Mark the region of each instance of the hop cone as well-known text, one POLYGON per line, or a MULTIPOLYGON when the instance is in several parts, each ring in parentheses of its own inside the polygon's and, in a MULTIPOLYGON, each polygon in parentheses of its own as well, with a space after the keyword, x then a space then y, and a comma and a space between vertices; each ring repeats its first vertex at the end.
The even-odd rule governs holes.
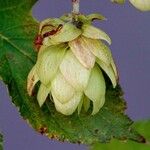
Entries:
MULTIPOLYGON (((37 99, 41 108, 49 94, 53 102, 57 111, 65 115, 70 115, 77 110, 79 114, 82 107, 86 112, 90 108, 90 102, 93 106, 92 115, 96 114, 104 104, 105 100, 106 85, 102 70, 107 74, 111 81, 114 88, 116 86, 118 77, 116 67, 113 60, 111 52, 107 45, 101 40, 103 40, 111 44, 111 40, 107 34, 102 30, 97 28, 92 25, 92 21, 95 19, 103 20, 105 19, 102 15, 96 14, 92 14, 87 16, 81 15, 77 15, 73 17, 71 15, 63 16, 59 19, 57 18, 51 19, 47 19, 41 22, 39 29, 39 35, 42 40, 42 43, 40 43, 37 61, 35 65, 30 72, 28 76, 27 88, 29 95, 32 95, 33 88, 38 81, 40 81, 40 86, 38 92, 37 99)), ((36 45, 38 42, 36 40, 36 45)))

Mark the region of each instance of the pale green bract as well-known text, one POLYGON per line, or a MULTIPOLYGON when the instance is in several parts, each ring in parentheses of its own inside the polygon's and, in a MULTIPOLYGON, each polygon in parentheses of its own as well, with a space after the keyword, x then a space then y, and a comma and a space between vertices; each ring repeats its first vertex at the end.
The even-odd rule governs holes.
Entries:
MULTIPOLYGON (((130 3, 136 8, 141 11, 150 11, 150 0, 129 0, 130 3)), ((125 0, 111 0, 111 2, 119 4, 123 4, 127 1, 125 0)))
POLYGON ((109 36, 102 30, 97 28, 92 25, 92 21, 96 19, 101 20, 105 20, 104 16, 97 14, 92 14, 87 16, 81 15, 75 16, 75 19, 71 19, 70 15, 59 18, 47 19, 41 22, 39 29, 39 33, 43 38, 43 45, 40 47, 36 64, 29 73, 27 81, 27 90, 30 96, 32 94, 34 87, 39 80, 40 82, 40 86, 37 94, 37 98, 40 108, 46 100, 51 95, 54 105, 57 111, 65 115, 70 115, 78 109, 78 114, 80 114, 81 110, 88 111, 90 107, 90 104, 93 104, 93 108, 92 115, 96 114, 105 103, 106 83, 105 84, 104 72, 109 77, 112 84, 114 88, 116 87, 118 78, 117 70, 109 47, 102 41, 105 41, 109 44, 111 44, 111 40, 109 36), (51 33, 47 36, 44 36, 48 33, 51 33))
POLYGON ((150 0, 129 0, 133 6, 142 11, 150 11, 150 0))

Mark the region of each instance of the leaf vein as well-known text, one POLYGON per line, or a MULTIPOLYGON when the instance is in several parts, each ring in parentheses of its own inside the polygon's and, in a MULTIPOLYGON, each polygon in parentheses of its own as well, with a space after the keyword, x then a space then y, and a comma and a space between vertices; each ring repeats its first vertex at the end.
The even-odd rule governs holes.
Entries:
POLYGON ((30 57, 32 56, 30 56, 21 49, 15 44, 9 40, 10 39, 5 36, 1 34, 0 33, 0 37, 4 40, 6 41, 12 46, 16 49, 19 51, 17 52, 19 52, 23 55, 27 57, 32 63, 34 63, 33 59, 30 57))

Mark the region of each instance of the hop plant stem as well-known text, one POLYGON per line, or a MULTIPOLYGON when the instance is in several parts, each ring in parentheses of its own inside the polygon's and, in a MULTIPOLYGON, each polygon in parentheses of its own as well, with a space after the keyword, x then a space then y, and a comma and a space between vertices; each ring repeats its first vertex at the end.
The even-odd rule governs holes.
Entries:
POLYGON ((73 8, 72 14, 73 13, 74 14, 79 14, 79 10, 80 6, 79 3, 80 5, 80 0, 72 0, 73 8))

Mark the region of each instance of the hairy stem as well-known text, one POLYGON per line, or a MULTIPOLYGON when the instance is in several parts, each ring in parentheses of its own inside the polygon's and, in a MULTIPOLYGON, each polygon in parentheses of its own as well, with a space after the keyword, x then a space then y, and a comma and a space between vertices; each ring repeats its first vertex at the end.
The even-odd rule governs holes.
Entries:
POLYGON ((72 0, 73 8, 73 12, 72 10, 73 14, 79 14, 79 10, 80 6, 79 7, 80 0, 72 0))

